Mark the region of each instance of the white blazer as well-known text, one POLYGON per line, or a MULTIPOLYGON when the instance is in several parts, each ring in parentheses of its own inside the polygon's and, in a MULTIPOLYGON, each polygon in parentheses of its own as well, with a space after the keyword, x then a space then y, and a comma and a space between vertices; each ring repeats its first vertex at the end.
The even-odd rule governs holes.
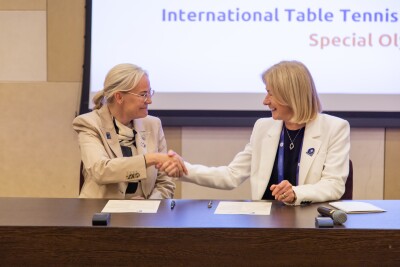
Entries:
MULTIPOLYGON (((345 185, 349 172, 350 128, 348 121, 325 114, 319 114, 316 119, 306 124, 301 154, 301 158, 299 170, 299 185, 293 187, 297 197, 296 205, 309 201, 314 202, 322 202, 339 199, 344 193, 345 185)), ((210 167, 186 163, 189 173, 180 180, 209 187, 221 189, 233 189, 249 178, 251 183, 251 195, 253 200, 260 200, 263 196, 270 178, 276 155, 281 132, 283 125, 283 121, 266 118, 261 118, 255 123, 250 140, 242 152, 239 152, 228 166, 210 167)))
POLYGON ((175 185, 171 178, 160 172, 153 166, 146 168, 144 154, 152 152, 158 152, 167 153, 167 147, 161 122, 158 118, 150 116, 140 119, 134 120, 134 127, 137 132, 136 139, 137 150, 138 154, 131 157, 123 157, 122 151, 118 140, 118 136, 115 130, 112 117, 106 104, 102 108, 76 117, 73 122, 73 128, 78 134, 79 144, 81 152, 81 156, 84 166, 83 172, 85 180, 79 197, 88 198, 108 198, 125 199, 125 192, 129 182, 140 180, 139 186, 145 199, 150 198, 156 199, 167 198, 172 198, 175 190, 175 185))

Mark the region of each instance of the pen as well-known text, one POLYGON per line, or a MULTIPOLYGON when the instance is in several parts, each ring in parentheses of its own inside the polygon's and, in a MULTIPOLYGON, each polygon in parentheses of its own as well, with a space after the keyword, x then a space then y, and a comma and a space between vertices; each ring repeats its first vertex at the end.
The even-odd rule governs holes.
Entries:
POLYGON ((174 209, 175 205, 175 201, 173 200, 172 199, 170 206, 171 209, 174 209))
POLYGON ((212 208, 212 201, 211 199, 208 203, 208 208, 212 208))

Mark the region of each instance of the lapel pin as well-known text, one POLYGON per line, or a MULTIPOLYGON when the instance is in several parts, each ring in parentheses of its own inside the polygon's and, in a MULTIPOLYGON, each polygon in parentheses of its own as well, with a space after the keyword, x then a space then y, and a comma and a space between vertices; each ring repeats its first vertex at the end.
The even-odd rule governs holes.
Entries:
POLYGON ((106 132, 106 137, 107 139, 111 139, 111 134, 108 132, 106 132))
POLYGON ((146 140, 146 136, 143 134, 140 135, 141 139, 145 141, 146 140))
POLYGON ((314 154, 315 150, 314 148, 309 148, 306 153, 307 155, 312 156, 314 154))

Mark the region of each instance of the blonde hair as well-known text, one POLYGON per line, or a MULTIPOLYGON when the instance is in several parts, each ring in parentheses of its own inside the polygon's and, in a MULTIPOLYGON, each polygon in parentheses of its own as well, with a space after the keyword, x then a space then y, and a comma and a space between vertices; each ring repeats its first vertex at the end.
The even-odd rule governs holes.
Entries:
POLYGON ((322 108, 315 86, 312 76, 307 68, 303 63, 296 61, 283 61, 274 65, 265 71, 262 75, 263 81, 271 93, 276 99, 279 104, 287 106, 292 109, 294 115, 291 120, 291 121, 299 124, 306 123, 314 119, 318 113, 322 112, 322 108))
POLYGON ((94 109, 98 109, 102 107, 105 102, 112 103, 114 94, 117 92, 125 92, 130 90, 136 87, 142 77, 148 74, 141 68, 133 64, 124 63, 115 66, 110 70, 106 76, 104 83, 104 88, 93 96, 94 109))

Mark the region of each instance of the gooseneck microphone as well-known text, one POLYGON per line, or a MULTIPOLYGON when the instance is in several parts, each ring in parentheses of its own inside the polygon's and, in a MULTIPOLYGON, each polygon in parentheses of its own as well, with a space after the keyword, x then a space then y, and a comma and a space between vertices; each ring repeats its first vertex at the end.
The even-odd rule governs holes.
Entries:
POLYGON ((317 211, 323 216, 332 218, 335 224, 342 224, 346 222, 347 220, 347 214, 341 210, 336 210, 321 206, 317 208, 317 211))

